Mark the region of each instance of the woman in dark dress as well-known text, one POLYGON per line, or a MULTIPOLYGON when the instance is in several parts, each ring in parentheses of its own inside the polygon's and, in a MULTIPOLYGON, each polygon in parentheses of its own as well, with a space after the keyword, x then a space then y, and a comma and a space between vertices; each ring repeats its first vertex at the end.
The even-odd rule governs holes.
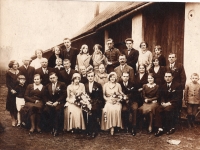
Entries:
MULTIPOLYGON (((24 114, 21 116, 27 116, 27 118, 30 118, 31 124, 31 128, 29 134, 31 134, 35 131, 35 127, 38 133, 41 133, 40 124, 40 119, 43 106, 43 98, 44 88, 42 84, 41 83, 41 78, 39 74, 35 74, 34 77, 34 82, 33 84, 29 84, 26 90, 24 98, 25 98, 26 103, 24 108, 22 108, 22 112, 20 113, 24 114)), ((26 123, 28 119, 24 119, 26 123)))
POLYGON ((158 85, 159 85, 160 88, 165 82, 164 77, 165 73, 165 69, 166 70, 164 66, 160 66, 159 63, 160 63, 158 58, 154 58, 153 61, 153 66, 149 71, 149 73, 153 73, 154 75, 154 82, 158 85))
POLYGON ((143 103, 143 100, 142 95, 143 85, 147 83, 148 82, 147 79, 148 75, 146 71, 146 66, 144 64, 140 64, 138 67, 138 73, 136 74, 135 81, 135 85, 138 92, 137 93, 138 100, 138 104, 139 108, 143 103))
POLYGON ((159 93, 159 89, 158 91, 159 86, 154 83, 154 77, 152 73, 149 73, 148 78, 148 83, 143 85, 143 97, 144 103, 139 109, 140 113, 142 113, 144 115, 149 115, 149 125, 148 130, 150 134, 152 131, 152 127, 153 115, 155 115, 155 110, 158 105, 157 100, 158 102, 159 93))
POLYGON ((12 120, 12 126, 15 126, 16 124, 17 115, 16 102, 16 93, 15 89, 14 89, 17 83, 18 83, 17 79, 20 74, 20 71, 18 69, 19 65, 17 61, 15 60, 11 60, 8 66, 9 68, 9 69, 6 74, 6 85, 8 89, 7 99, 6 104, 6 111, 7 109, 10 113, 12 120))
POLYGON ((56 60, 57 58, 61 58, 63 61, 63 58, 60 53, 61 50, 59 46, 55 46, 53 49, 53 53, 52 54, 48 60, 48 67, 54 68, 56 65, 56 60))

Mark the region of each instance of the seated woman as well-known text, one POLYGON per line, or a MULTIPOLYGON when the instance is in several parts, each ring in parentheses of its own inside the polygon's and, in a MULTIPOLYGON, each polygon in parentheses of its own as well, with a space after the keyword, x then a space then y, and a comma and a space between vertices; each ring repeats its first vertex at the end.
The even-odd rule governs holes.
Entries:
POLYGON ((102 46, 98 44, 95 44, 93 48, 94 52, 91 57, 90 63, 93 67, 95 75, 97 72, 98 74, 99 66, 100 64, 104 64, 105 68, 107 65, 107 58, 105 56, 102 52, 102 46))
POLYGON ((85 66, 88 71, 89 67, 93 67, 90 65, 91 55, 89 55, 88 46, 85 44, 84 43, 81 47, 80 52, 77 56, 77 58, 75 70, 79 71, 80 74, 80 66, 85 66))
POLYGON ((41 67, 41 60, 43 57, 42 58, 43 52, 41 49, 39 49, 35 51, 36 59, 35 59, 31 62, 30 66, 35 67, 33 68, 37 69, 41 67))
POLYGON ((60 51, 61 51, 59 46, 55 46, 53 49, 53 50, 52 54, 48 60, 48 67, 54 68, 56 65, 56 60, 57 58, 61 58, 63 61, 62 55, 61 57, 60 51))
POLYGON ((108 82, 108 75, 105 71, 105 67, 104 64, 100 64, 98 70, 98 71, 95 75, 95 76, 94 80, 102 85, 102 88, 104 84, 108 82))
POLYGON ((154 77, 152 73, 149 73, 148 78, 148 83, 143 85, 143 92, 144 104, 139 108, 139 112, 143 114, 143 115, 147 115, 148 113, 149 117, 149 125, 148 130, 150 134, 152 131, 152 127, 153 115, 155 115, 155 110, 158 105, 157 101, 159 96, 159 89, 158 91, 159 86, 154 83, 154 77))
POLYGON ((44 87, 41 83, 41 77, 39 74, 35 74, 34 77, 34 82, 33 84, 29 84, 26 90, 24 97, 26 102, 24 107, 23 107, 21 111, 22 117, 25 123, 27 123, 28 118, 30 118, 31 124, 31 128, 29 132, 29 134, 32 134, 35 130, 36 129, 38 133, 41 133, 40 122, 41 115, 43 106, 43 101, 44 87))
POLYGON ((117 74, 115 72, 111 72, 108 77, 108 82, 104 84, 103 89, 103 96, 105 100, 106 103, 103 109, 102 114, 101 128, 102 130, 106 130, 110 129, 110 132, 112 136, 114 133, 114 127, 122 128, 122 124, 121 113, 122 106, 120 102, 121 99, 115 96, 116 95, 123 95, 122 89, 120 84, 116 82, 117 78, 117 74))
POLYGON ((64 131, 69 131, 71 130, 72 134, 74 129, 80 129, 85 130, 85 124, 83 116, 82 109, 78 106, 75 103, 74 105, 75 100, 75 96, 80 94, 81 93, 85 93, 85 87, 83 83, 80 83, 81 77, 79 73, 74 73, 72 77, 72 82, 67 88, 67 100, 66 98, 67 103, 65 104, 64 115, 64 131))

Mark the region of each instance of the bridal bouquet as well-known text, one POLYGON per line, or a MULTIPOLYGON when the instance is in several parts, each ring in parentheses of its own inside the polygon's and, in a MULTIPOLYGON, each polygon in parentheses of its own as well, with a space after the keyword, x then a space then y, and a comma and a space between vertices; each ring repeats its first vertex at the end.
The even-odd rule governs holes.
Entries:
POLYGON ((128 101, 128 97, 124 94, 122 94, 114 92, 112 96, 113 99, 112 99, 114 103, 117 103, 119 100, 119 102, 128 101))
POLYGON ((91 102, 91 100, 89 96, 85 93, 80 93, 76 95, 75 94, 75 99, 74 104, 75 104, 80 107, 81 107, 82 110, 88 112, 86 113, 90 113, 92 107, 91 102))

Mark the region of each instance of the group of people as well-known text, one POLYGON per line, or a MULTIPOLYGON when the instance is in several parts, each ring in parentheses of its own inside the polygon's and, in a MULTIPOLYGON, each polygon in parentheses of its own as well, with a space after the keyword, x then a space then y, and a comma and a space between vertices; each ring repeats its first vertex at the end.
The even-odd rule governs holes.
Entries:
POLYGON ((27 57, 23 59, 23 65, 19 67, 18 62, 14 60, 10 61, 8 70, 6 76, 6 84, 8 88, 8 92, 6 108, 10 113, 12 120, 12 126, 20 126, 29 122, 31 127, 28 134, 32 134, 36 131, 41 134, 41 124, 45 127, 50 128, 53 135, 57 136, 60 130, 73 132, 84 130, 86 134, 95 137, 98 133, 99 129, 104 130, 110 130, 111 136, 116 131, 122 129, 126 132, 130 132, 135 137, 139 122, 145 118, 148 122, 148 132, 152 134, 153 128, 153 122, 156 129, 155 136, 160 136, 165 132, 172 135, 175 131, 175 119, 182 106, 182 98, 186 101, 188 108, 188 127, 195 126, 195 115, 197 112, 200 101, 200 92, 199 75, 194 72, 191 76, 192 82, 185 86, 186 78, 185 71, 183 65, 176 62, 176 54, 171 52, 168 56, 169 64, 166 66, 166 60, 162 53, 162 49, 160 45, 155 46, 153 55, 148 49, 148 44, 142 41, 140 45, 141 50, 136 50, 132 47, 134 42, 130 37, 125 40, 127 48, 121 51, 114 47, 114 43, 112 39, 107 40, 108 49, 103 53, 101 45, 95 44, 93 48, 94 52, 90 55, 86 44, 82 45, 80 51, 71 47, 71 42, 69 38, 64 38, 65 50, 57 46, 53 48, 52 54, 49 59, 42 57, 42 50, 36 50, 35 54, 38 57, 32 61, 27 57), (86 93, 90 100, 90 106, 89 111, 85 111, 77 100, 81 95, 86 93))

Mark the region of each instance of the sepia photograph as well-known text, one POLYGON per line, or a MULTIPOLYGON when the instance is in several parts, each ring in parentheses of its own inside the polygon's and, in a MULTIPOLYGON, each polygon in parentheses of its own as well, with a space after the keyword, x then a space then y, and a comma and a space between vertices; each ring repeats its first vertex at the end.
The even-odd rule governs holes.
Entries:
POLYGON ((0 137, 0 150, 98 150, 200 150, 200 41, 200 2, 174 1, 130 1, 110 0, 91 1, 78 0, 74 1, 66 0, 0 0, 0 137))

